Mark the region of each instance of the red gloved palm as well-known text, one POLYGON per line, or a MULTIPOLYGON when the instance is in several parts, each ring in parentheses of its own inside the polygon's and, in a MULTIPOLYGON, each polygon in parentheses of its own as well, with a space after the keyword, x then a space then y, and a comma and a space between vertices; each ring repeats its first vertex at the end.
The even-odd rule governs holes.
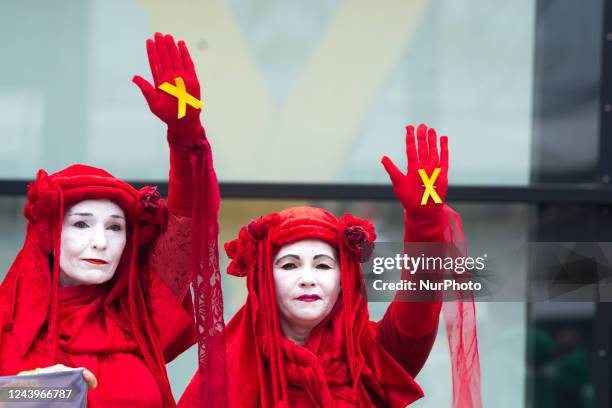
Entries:
POLYGON ((187 103, 185 116, 179 118, 178 112, 179 101, 176 97, 160 89, 159 86, 165 82, 173 86, 178 85, 175 81, 177 77, 182 78, 187 93, 198 100, 200 99, 200 86, 192 59, 184 42, 178 40, 178 47, 171 35, 164 35, 155 32, 154 39, 147 39, 146 45, 154 86, 139 75, 135 75, 132 80, 140 89, 153 113, 168 125, 169 137, 176 140, 170 140, 179 144, 199 139, 201 130, 200 114, 201 108, 195 108, 187 103))
POLYGON ((408 163, 406 174, 399 170, 389 157, 384 156, 381 161, 391 179, 395 194, 405 209, 407 216, 422 216, 438 214, 442 209, 448 186, 448 139, 445 135, 440 138, 440 155, 437 146, 437 136, 434 128, 429 128, 424 124, 420 124, 417 129, 418 149, 418 156, 414 133, 414 126, 410 125, 406 127, 406 147, 408 163), (425 183, 418 169, 424 170, 427 179, 432 180, 436 168, 440 169, 438 175, 433 184, 433 189, 442 202, 436 204, 433 198, 436 194, 427 195, 425 204, 421 205, 426 189, 425 183))

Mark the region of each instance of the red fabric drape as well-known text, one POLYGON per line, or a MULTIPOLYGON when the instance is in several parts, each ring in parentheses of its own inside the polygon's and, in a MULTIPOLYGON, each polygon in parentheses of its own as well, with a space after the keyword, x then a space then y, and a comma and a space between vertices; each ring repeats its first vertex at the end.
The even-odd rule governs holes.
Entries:
MULTIPOLYGON (((480 362, 479 357, 474 297, 471 292, 458 292, 454 294, 454 300, 444 302, 443 312, 451 359, 453 390, 453 408, 482 408, 481 391, 480 362)), ((447 211, 449 223, 448 233, 450 233, 449 242, 457 242, 456 250, 460 256, 467 256, 467 250, 462 226, 459 215, 453 211, 447 211)))
POLYGON ((227 389, 225 327, 223 316, 223 301, 218 256, 218 235, 219 231, 218 216, 220 201, 218 185, 213 166, 211 148, 203 136, 200 144, 190 147, 189 152, 193 171, 194 197, 196 203, 202 203, 193 207, 192 272, 192 283, 194 290, 194 300, 198 347, 198 370, 202 379, 198 385, 204 401, 208 401, 208 407, 227 407, 227 389))

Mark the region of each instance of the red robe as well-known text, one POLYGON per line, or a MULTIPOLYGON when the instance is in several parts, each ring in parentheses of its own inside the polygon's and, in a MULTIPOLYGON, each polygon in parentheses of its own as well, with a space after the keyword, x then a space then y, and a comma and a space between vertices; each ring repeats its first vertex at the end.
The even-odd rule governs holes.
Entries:
MULTIPOLYGON (((389 397, 393 399, 393 405, 379 400, 377 406, 404 407, 425 395, 413 379, 418 374, 428 357, 436 337, 438 326, 441 303, 410 303, 392 302, 382 320, 378 322, 370 322, 371 329, 375 333, 375 343, 372 348, 382 349, 390 358, 383 361, 373 361, 372 366, 377 368, 385 383, 385 391, 389 397)), ((343 337, 341 333, 335 333, 330 336, 324 337, 315 329, 303 347, 285 339, 284 346, 286 355, 290 353, 288 360, 294 361, 297 366, 306 365, 311 362, 301 360, 318 359, 322 363, 332 396, 337 408, 357 406, 345 364, 334 367, 334 358, 343 357, 343 337)), ((244 400, 246 396, 257 396, 257 392, 250 388, 258 386, 255 379, 246 380, 241 368, 254 363, 255 356, 248 350, 241 350, 242 343, 236 336, 240 334, 241 323, 234 318, 227 326, 228 345, 229 395, 230 407, 257 407, 259 402, 255 399, 244 400)), ((291 365, 288 369, 289 385, 289 406, 293 408, 311 408, 318 395, 310 395, 307 389, 299 384, 305 382, 303 374, 291 372, 291 365)), ((197 388, 199 378, 197 372, 179 401, 178 408, 188 408, 205 407, 199 401, 197 388)), ((377 353, 372 353, 369 357, 374 357, 377 353)), ((375 397, 374 392, 370 397, 375 397)))

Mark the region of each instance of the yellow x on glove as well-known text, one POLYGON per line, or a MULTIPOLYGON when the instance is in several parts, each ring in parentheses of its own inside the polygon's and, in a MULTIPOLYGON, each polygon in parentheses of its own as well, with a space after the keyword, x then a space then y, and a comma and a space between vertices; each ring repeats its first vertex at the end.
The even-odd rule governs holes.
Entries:
POLYGON ((436 191, 434 185, 437 178, 441 170, 440 168, 435 168, 430 179, 424 169, 418 169, 418 172, 424 184, 425 190, 422 197, 420 205, 426 205, 428 199, 430 195, 436 204, 441 204, 442 201, 436 191))
POLYGON ((175 80, 176 86, 172 85, 167 82, 162 83, 158 88, 171 95, 176 97, 178 100, 178 117, 179 119, 183 118, 186 114, 186 105, 188 104, 196 109, 202 108, 203 103, 199 100, 186 92, 186 88, 183 79, 180 77, 176 77, 175 80))

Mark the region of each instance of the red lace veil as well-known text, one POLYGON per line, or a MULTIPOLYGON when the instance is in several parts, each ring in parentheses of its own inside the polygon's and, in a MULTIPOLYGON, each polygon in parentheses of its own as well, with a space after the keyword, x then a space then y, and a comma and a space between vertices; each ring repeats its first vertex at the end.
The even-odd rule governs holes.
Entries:
MULTIPOLYGON (((452 299, 443 303, 443 312, 448 343, 450 352, 453 392, 452 407, 457 408, 482 408, 481 392, 480 365, 476 324, 476 313, 473 292, 456 291, 452 299)), ((446 212, 448 216, 448 226, 445 230, 448 235, 446 242, 457 243, 456 249, 461 256, 467 256, 467 246, 463 240, 464 234, 459 215, 451 210, 446 212)))

